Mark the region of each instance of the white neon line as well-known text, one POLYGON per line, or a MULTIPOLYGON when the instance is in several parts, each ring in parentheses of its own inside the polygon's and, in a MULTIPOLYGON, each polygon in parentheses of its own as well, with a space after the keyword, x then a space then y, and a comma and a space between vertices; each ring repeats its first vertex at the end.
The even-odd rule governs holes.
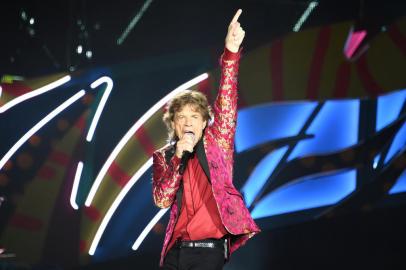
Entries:
POLYGON ((154 0, 147 0, 143 5, 140 10, 131 21, 119 38, 117 40, 117 44, 119 45, 123 44, 123 43, 128 35, 138 22, 141 18, 150 5, 153 1, 154 0))
POLYGON ((170 208, 165 208, 167 209, 161 209, 147 225, 139 236, 134 243, 132 247, 133 250, 137 250, 145 238, 151 230, 155 225, 170 208))
POLYGON ((204 73, 189 81, 183 84, 171 92, 159 101, 146 112, 127 132, 117 145, 108 158, 102 167, 95 180, 90 190, 87 198, 84 204, 88 207, 90 206, 96 193, 96 192, 100 185, 109 168, 119 153, 125 145, 133 136, 136 132, 150 117, 167 103, 173 97, 178 93, 189 88, 202 81, 208 78, 208 74, 204 73))
POLYGON ((96 249, 101 237, 103 234, 112 216, 123 199, 132 187, 145 172, 152 164, 153 162, 152 157, 133 175, 133 176, 126 184, 114 201, 108 210, 101 223, 98 229, 90 247, 89 251, 89 255, 94 255, 96 249))
POLYGON ((85 90, 82 90, 77 93, 64 102, 55 109, 41 120, 34 126, 14 144, 11 148, 0 161, 0 170, 2 169, 5 164, 18 149, 33 135, 40 129, 57 115, 69 106, 80 98, 85 94, 85 90))
POLYGON ((295 25, 293 29, 294 32, 298 32, 300 29, 302 25, 307 19, 310 14, 313 10, 318 4, 318 2, 317 1, 314 1, 310 2, 307 8, 299 19, 295 25))
POLYGON ((24 101, 54 89, 62 85, 71 80, 71 77, 68 75, 51 83, 22 95, 11 100, 2 106, 0 108, 0 113, 3 113, 12 107, 24 101))
POLYGON ((72 190, 70 198, 70 203, 73 208, 73 209, 78 210, 79 207, 78 206, 76 202, 76 199, 79 185, 82 172, 83 168, 83 163, 81 160, 78 164, 72 188, 72 190))
POLYGON ((99 86, 100 84, 105 83, 107 84, 106 88, 97 108, 94 116, 91 123, 86 139, 89 143, 92 140, 96 127, 108 98, 113 88, 113 80, 109 77, 105 76, 98 79, 91 84, 91 88, 93 89, 99 86))

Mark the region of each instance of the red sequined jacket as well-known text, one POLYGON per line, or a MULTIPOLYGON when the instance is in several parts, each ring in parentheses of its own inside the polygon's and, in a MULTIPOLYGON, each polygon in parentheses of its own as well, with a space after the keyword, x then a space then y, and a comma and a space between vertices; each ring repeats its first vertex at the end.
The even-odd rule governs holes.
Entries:
MULTIPOLYGON (((202 166, 211 182, 213 194, 224 226, 231 236, 230 254, 242 245, 250 238, 261 230, 257 227, 244 203, 242 196, 232 183, 233 175, 233 165, 234 137, 236 129, 237 105, 237 79, 240 55, 232 53, 226 49, 220 60, 221 66, 221 76, 219 92, 213 107, 214 122, 205 129, 200 149, 197 147, 197 154, 202 166)), ((168 146, 153 153, 153 198, 156 205, 161 208, 171 207, 169 223, 168 223, 161 256, 160 265, 162 265, 179 213, 176 195, 181 183, 182 176, 179 172, 180 159, 174 155, 174 146, 168 146)))

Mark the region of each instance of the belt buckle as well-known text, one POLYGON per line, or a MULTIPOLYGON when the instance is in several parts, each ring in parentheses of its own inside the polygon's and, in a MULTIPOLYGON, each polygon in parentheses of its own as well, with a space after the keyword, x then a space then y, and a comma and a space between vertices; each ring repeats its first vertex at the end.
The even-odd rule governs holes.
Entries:
POLYGON ((198 241, 200 240, 194 241, 187 241, 177 240, 176 244, 181 248, 214 248, 223 246, 223 247, 226 253, 227 251, 227 240, 222 240, 221 242, 223 243, 220 243, 215 240, 208 240, 198 241))
POLYGON ((212 242, 195 242, 194 245, 195 247, 210 248, 214 248, 215 246, 216 245, 212 242))

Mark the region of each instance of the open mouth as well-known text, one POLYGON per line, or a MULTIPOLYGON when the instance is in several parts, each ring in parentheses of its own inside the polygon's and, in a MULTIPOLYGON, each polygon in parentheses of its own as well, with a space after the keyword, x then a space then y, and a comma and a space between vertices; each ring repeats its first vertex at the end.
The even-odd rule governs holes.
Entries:
POLYGON ((195 138, 195 135, 193 131, 185 131, 184 134, 184 136, 190 136, 190 137, 194 142, 195 138))
POLYGON ((195 135, 193 131, 185 131, 184 134, 186 134, 194 136, 195 135))

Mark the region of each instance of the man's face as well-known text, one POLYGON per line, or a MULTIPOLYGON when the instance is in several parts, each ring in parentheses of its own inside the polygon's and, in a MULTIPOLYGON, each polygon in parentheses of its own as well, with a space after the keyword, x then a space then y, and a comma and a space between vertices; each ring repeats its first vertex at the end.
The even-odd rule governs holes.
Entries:
POLYGON ((206 127, 207 121, 203 120, 201 113, 195 109, 193 105, 188 104, 184 106, 179 111, 175 113, 174 120, 172 123, 172 128, 174 129, 176 136, 180 139, 182 139, 185 133, 192 132, 194 135, 194 143, 197 143, 202 136, 203 130, 206 127))

